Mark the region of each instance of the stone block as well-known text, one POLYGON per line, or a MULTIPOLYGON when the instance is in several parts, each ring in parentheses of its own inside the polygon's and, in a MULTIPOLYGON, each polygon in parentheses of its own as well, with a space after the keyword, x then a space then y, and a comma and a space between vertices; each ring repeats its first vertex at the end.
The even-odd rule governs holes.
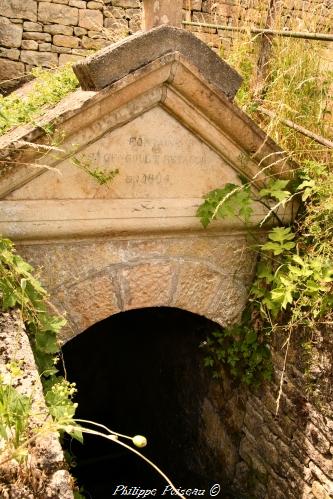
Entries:
POLYGON ((45 2, 39 4, 38 13, 38 21, 45 23, 58 23, 64 25, 78 25, 78 9, 64 5, 51 3, 43 3, 45 2))
POLYGON ((173 275, 175 271, 174 264, 157 261, 150 263, 142 263, 135 266, 126 268, 120 271, 120 281, 123 292, 124 308, 126 310, 145 307, 158 306, 166 306, 170 305, 172 290, 173 275))
POLYGON ((29 21, 25 21, 23 24, 23 27, 24 31, 41 32, 43 31, 43 25, 39 23, 29 21))
POLYGON ((50 52, 51 50, 52 44, 50 43, 39 43, 38 50, 42 52, 50 52))
POLYGON ((103 10, 103 4, 100 3, 95 1, 88 1, 87 6, 88 9, 97 10, 103 10))
POLYGON ((73 54, 78 55, 84 57, 91 55, 91 50, 80 48, 76 49, 72 49, 71 52, 73 54))
POLYGON ((77 27, 74 28, 74 33, 75 35, 80 37, 87 34, 88 32, 85 28, 77 27))
POLYGON ((60 46, 70 48, 78 48, 80 44, 80 39, 76 37, 69 36, 63 35, 54 35, 53 38, 53 44, 56 46, 60 46))
POLYGON ((97 30, 102 27, 103 27, 103 16, 101 12, 100 11, 90 10, 80 10, 79 13, 79 23, 78 21, 79 26, 85 28, 89 30, 97 30))
POLYGON ((38 42, 37 42, 34 40, 23 40, 21 46, 22 49, 25 50, 38 50, 38 42))
POLYGON ((116 7, 129 8, 139 8, 140 6, 139 0, 113 0, 112 5, 116 7))
POLYGON ((132 34, 141 31, 142 27, 141 26, 141 19, 139 18, 134 18, 129 21, 129 33, 132 34))
POLYGON ((21 61, 33 66, 39 66, 48 68, 52 68, 58 66, 58 58, 57 54, 53 54, 48 52, 38 52, 25 50, 21 50, 21 61))
POLYGON ((53 52, 61 54, 71 54, 72 50, 72 49, 64 47, 57 46, 53 45, 51 45, 51 52, 53 52))
MULTIPOLYGON (((311 442, 314 446, 320 453, 325 454, 329 453, 330 447, 330 442, 313 423, 309 422, 307 425, 305 433, 311 442)), ((332 438, 333 440, 333 435, 332 438)))
POLYGON ((76 326, 80 332, 84 331, 90 326, 108 317, 121 311, 118 304, 117 287, 114 276, 102 273, 72 286, 68 288, 64 288, 57 293, 57 300, 66 304, 66 309, 71 320, 76 326))
POLYGON ((95 39, 85 36, 83 36, 82 41, 82 46, 84 49, 93 50, 98 50, 110 44, 110 42, 106 40, 99 39, 95 39))
POLYGON ((86 9, 87 5, 87 2, 82 0, 69 0, 69 6, 76 7, 80 9, 86 9))
POLYGON ((203 43, 198 40, 194 35, 182 29, 173 28, 168 26, 162 26, 150 31, 133 35, 118 43, 109 47, 98 54, 75 66, 74 70, 84 90, 98 90, 103 88, 141 67, 170 52, 177 51, 184 55, 206 78, 224 92, 229 99, 233 98, 241 83, 242 79, 237 72, 233 69, 203 43))
POLYGON ((71 36, 73 33, 73 29, 72 27, 59 24, 53 24, 51 25, 44 25, 44 31, 51 34, 52 35, 56 35, 60 34, 68 36, 71 36))
POLYGON ((126 16, 126 10, 122 8, 118 7, 108 6, 108 7, 104 9, 104 16, 108 18, 113 18, 120 19, 126 16))
POLYGON ((329 499, 333 496, 330 496, 323 486, 317 481, 314 481, 312 484, 312 493, 316 499, 329 499))
POLYGON ((202 0, 183 0, 183 8, 189 10, 201 11, 202 7, 202 0))
POLYGON ((22 3, 22 0, 0 0, 0 16, 19 19, 26 19, 32 21, 37 21, 37 0, 24 0, 22 3))
POLYGON ((1 58, 0 61, 0 85, 4 80, 9 80, 23 76, 24 72, 24 65, 22 62, 18 62, 1 58))
POLYGON ((21 25, 14 24, 4 17, 0 17, 0 45, 11 48, 15 48, 20 47, 22 38, 23 29, 21 25))
POLYGON ((25 32, 27 33, 23 33, 22 38, 25 40, 32 40, 39 41, 50 42, 52 39, 51 35, 49 33, 33 32, 25 32))
POLYGON ((128 21, 125 19, 120 19, 106 18, 104 21, 104 27, 115 32, 119 32, 128 33, 128 21))
POLYGON ((74 54, 60 54, 59 59, 59 65, 63 65, 68 63, 72 64, 81 60, 84 57, 74 54))
POLYGON ((5 58, 12 60, 18 60, 20 55, 20 51, 17 49, 12 48, 8 48, 0 47, 0 58, 4 57, 5 58))
POLYGON ((186 262, 182 264, 180 269, 177 287, 175 292, 173 305, 182 309, 185 309, 203 315, 205 315, 213 299, 220 284, 221 280, 220 274, 211 270, 202 264, 186 262))

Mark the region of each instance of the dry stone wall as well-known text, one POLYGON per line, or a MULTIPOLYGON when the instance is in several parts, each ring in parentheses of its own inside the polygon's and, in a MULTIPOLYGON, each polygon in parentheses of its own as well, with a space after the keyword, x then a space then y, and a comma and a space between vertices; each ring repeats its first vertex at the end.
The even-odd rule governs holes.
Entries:
MULTIPOLYGON (((298 370, 295 358, 305 356, 300 346, 295 345, 290 350, 286 371, 284 375, 278 414, 276 412, 284 361, 280 344, 274 355, 274 364, 275 372, 273 382, 264 385, 258 392, 249 394, 246 403, 239 450, 239 460, 235 468, 234 483, 235 489, 243 493, 250 490, 256 499, 264 498, 285 499, 328 499, 333 497, 333 442, 332 395, 323 391, 320 403, 315 402, 315 397, 308 397, 309 380, 305 381, 304 374, 298 370)), ((332 364, 327 367, 327 372, 332 374, 332 364)), ((325 371, 323 364, 319 364, 319 370, 325 371)))
MULTIPOLYGON (((115 41, 141 29, 141 0, 0 0, 0 83, 0 87, 4 90, 15 87, 34 66, 50 68, 69 62, 73 62, 115 41)), ((183 0, 183 20, 228 25, 264 25, 267 13, 267 0, 246 0, 241 2, 237 0, 183 0)), ((281 27, 308 30, 318 29, 328 32, 333 9, 330 0, 320 1, 316 0, 302 1, 281 0, 278 4, 281 14, 281 27)), ((231 32, 209 27, 186 27, 216 50, 231 48, 232 36, 231 32)))
MULTIPOLYGON (((56 433, 41 431, 38 435, 38 428, 44 425, 48 414, 43 395, 42 386, 28 338, 19 311, 14 310, 4 313, 0 312, 0 375, 5 383, 13 386, 21 394, 32 398, 32 406, 29 430, 31 437, 37 430, 37 436, 28 448, 28 460, 20 464, 16 459, 2 460, 0 467, 0 498, 5 499, 26 499, 30 498, 39 499, 73 499, 73 481, 67 469, 63 453, 56 433), (14 380, 8 369, 8 364, 16 361, 20 366, 21 372, 14 380)), ((3 442, 0 437, 0 449, 3 442)))

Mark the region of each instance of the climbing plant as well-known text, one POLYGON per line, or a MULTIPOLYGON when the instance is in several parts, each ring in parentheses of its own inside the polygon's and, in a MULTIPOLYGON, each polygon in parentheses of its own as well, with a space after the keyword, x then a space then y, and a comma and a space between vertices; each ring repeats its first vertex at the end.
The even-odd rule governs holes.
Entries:
MULTIPOLYGON (((218 375, 218 364, 221 363, 229 367, 232 374, 248 384, 255 384, 270 377, 272 370, 269 351, 269 344, 272 333, 287 333, 287 344, 293 332, 306 331, 310 342, 313 331, 326 321, 332 310, 333 300, 333 172, 328 166, 312 162, 306 162, 298 172, 296 183, 285 180, 272 180, 253 198, 249 183, 241 186, 229 184, 208 194, 204 202, 199 208, 197 213, 205 227, 215 219, 222 219, 228 216, 236 216, 241 218, 246 225, 249 221, 252 213, 251 202, 258 200, 267 205, 271 200, 278 201, 275 206, 288 203, 297 193, 302 206, 293 226, 277 226, 267 231, 267 241, 264 243, 250 244, 258 256, 255 278, 251 287, 247 306, 240 324, 225 328, 224 332, 216 332, 208 339, 206 346, 208 353, 205 360, 206 365, 214 368, 214 374, 218 375)), ((268 216, 273 216, 275 210, 271 209, 268 216)))

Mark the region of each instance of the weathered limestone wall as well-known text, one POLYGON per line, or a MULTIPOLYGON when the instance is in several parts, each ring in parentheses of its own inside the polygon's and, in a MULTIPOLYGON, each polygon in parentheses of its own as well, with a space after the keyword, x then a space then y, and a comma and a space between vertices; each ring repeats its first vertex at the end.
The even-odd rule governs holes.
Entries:
MULTIPOLYGON (((63 452, 56 434, 44 433, 37 437, 29 447, 29 453, 26 465, 19 465, 16 460, 11 460, 0 466, 0 496, 4 499, 26 499, 32 497, 36 499, 74 499, 72 490, 73 482, 66 468, 63 452)), ((27 335, 19 312, 13 311, 0 314, 0 374, 3 378, 5 383, 11 384, 22 394, 32 398, 32 416, 30 420, 30 427, 31 433, 44 423, 47 415, 40 378, 36 366, 27 335), (22 374, 13 379, 8 372, 7 364, 15 361, 20 364, 22 374)))
MULTIPOLYGON (((279 348, 274 355, 275 374, 273 382, 265 385, 256 393, 248 395, 239 451, 240 460, 237 464, 234 480, 234 487, 243 492, 252 490, 255 498, 297 499, 304 498, 328 499, 333 496, 333 439, 332 394, 324 394, 320 403, 312 404, 306 394, 309 380, 305 381, 304 375, 295 366, 295 358, 305 355, 303 349, 299 346, 291 349, 283 383, 278 415, 276 416, 276 401, 278 397, 282 369, 284 360, 282 356, 283 351, 279 348)), ((332 363, 326 368, 332 376, 332 363)), ((321 363, 318 370, 326 370, 321 363)))
MULTIPOLYGON (((77 60, 94 51, 141 29, 141 0, 94 0, 90 1, 80 0, 0 0, 0 82, 3 89, 14 87, 21 77, 35 66, 49 68, 77 60)), ((266 20, 267 2, 263 0, 248 0, 240 2, 239 0, 183 0, 183 19, 189 21, 202 22, 226 25, 250 25, 263 26, 266 20)), ((281 13, 281 27, 289 29, 310 30, 319 29, 325 32, 330 29, 333 14, 332 5, 329 1, 312 0, 307 2, 286 0, 280 0, 279 5, 281 13)), ((227 31, 201 27, 187 27, 217 51, 222 47, 228 50, 231 45, 233 34, 227 31)))

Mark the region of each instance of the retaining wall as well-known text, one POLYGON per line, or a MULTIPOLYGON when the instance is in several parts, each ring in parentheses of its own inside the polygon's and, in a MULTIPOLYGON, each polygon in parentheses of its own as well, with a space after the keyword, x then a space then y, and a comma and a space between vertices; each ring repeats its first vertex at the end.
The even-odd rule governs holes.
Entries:
MULTIPOLYGON (((0 89, 4 90, 16 87, 26 73, 36 66, 51 68, 69 62, 73 62, 119 39, 140 30, 141 26, 141 0, 94 0, 90 1, 80 0, 0 0, 0 89)), ((267 2, 263 0, 246 0, 241 2, 237 0, 183 0, 183 18, 187 21, 232 25, 264 26, 267 15, 267 2)), ((331 29, 333 16, 332 2, 315 0, 303 1, 282 0, 278 3, 280 28, 327 32, 331 29)), ((230 48, 233 36, 231 32, 213 28, 201 27, 186 27, 217 51, 222 47, 226 50, 230 48)))

